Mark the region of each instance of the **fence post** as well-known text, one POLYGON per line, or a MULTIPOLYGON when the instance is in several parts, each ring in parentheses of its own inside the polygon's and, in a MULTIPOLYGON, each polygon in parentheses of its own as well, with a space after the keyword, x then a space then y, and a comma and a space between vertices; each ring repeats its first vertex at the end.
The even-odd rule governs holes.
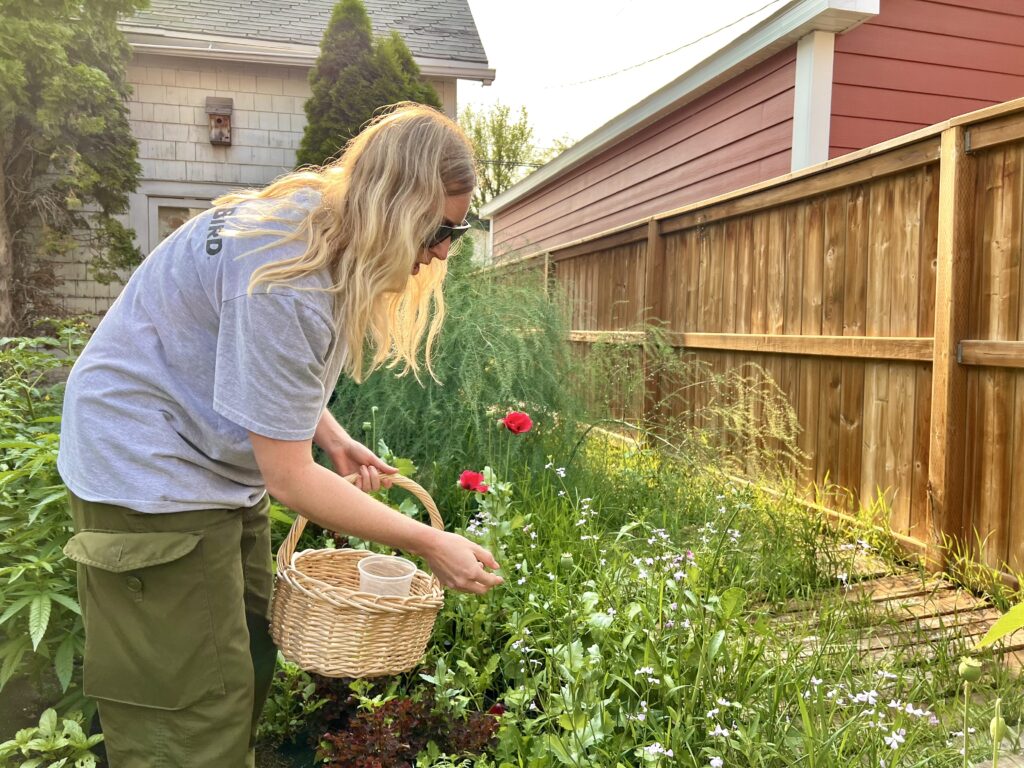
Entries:
MULTIPOLYGON (((641 304, 643 308, 643 324, 645 333, 653 326, 665 327, 666 323, 664 301, 665 269, 665 245, 658 220, 652 218, 648 223, 648 229, 644 271, 643 294, 641 304)), ((654 411, 660 399, 660 373, 655 370, 651 364, 646 335, 645 344, 642 350, 642 367, 644 386, 644 400, 641 406, 641 418, 647 424, 656 418, 654 411)))
POLYGON ((935 312, 928 489, 931 534, 927 555, 934 566, 943 567, 947 561, 942 536, 954 537, 962 541, 967 527, 964 518, 965 484, 964 452, 966 417, 966 372, 957 360, 957 345, 966 335, 969 312, 974 209, 975 161, 965 152, 965 127, 958 126, 946 129, 941 135, 935 301, 935 312))

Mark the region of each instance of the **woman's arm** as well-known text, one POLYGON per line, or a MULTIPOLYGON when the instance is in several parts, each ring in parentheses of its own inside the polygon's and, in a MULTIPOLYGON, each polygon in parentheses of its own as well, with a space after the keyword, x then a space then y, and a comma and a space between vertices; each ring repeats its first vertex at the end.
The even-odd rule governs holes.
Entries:
POLYGON ((256 459, 269 493, 290 508, 325 528, 383 544, 423 558, 429 563, 431 570, 443 585, 463 591, 481 594, 502 583, 504 579, 484 569, 501 567, 486 549, 457 534, 441 531, 412 519, 372 498, 339 475, 313 462, 311 441, 280 441, 249 432, 256 459))
POLYGON ((390 482, 385 478, 381 478, 380 473, 394 474, 399 471, 382 461, 373 451, 352 438, 333 416, 326 407, 322 413, 313 437, 313 442, 326 453, 337 473, 343 475, 356 473, 360 475, 355 485, 363 490, 369 492, 378 490, 382 485, 387 486, 390 482))

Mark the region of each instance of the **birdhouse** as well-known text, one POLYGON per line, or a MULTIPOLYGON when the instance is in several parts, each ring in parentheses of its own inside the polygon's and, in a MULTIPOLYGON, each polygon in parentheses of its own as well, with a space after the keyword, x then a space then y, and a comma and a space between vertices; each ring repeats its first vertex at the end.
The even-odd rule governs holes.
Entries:
POLYGON ((215 97, 207 96, 206 101, 206 110, 209 119, 210 143, 216 145, 231 145, 231 116, 233 108, 233 102, 231 98, 223 97, 215 97))

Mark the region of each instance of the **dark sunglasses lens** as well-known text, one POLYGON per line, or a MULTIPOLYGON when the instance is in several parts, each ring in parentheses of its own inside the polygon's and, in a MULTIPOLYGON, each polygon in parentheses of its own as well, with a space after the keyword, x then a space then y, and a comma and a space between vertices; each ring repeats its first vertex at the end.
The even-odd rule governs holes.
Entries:
POLYGON ((435 233, 428 243, 427 247, 434 247, 450 237, 452 243, 459 239, 469 228, 469 225, 455 227, 448 225, 441 225, 435 233))

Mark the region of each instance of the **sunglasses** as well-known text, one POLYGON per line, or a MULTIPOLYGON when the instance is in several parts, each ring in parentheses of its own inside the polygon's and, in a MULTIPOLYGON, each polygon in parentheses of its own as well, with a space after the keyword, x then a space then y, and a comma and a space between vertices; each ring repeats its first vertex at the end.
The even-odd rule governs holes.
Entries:
POLYGON ((442 224, 427 242, 426 247, 430 248, 435 246, 450 238, 452 244, 472 227, 466 220, 460 225, 452 225, 442 224))

